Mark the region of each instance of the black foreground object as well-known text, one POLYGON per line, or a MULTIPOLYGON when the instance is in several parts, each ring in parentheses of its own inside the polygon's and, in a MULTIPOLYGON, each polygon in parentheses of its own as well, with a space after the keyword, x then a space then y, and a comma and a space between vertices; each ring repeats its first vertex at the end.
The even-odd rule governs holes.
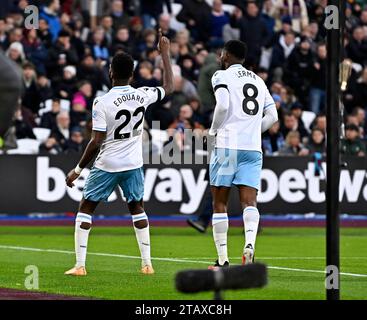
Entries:
POLYGON ((9 127, 17 102, 21 95, 22 85, 20 73, 18 71, 18 67, 2 53, 0 51, 0 135, 2 137, 9 127))
POLYGON ((264 287, 267 283, 267 270, 266 265, 259 263, 255 263, 244 266, 233 266, 225 268, 219 268, 219 270, 191 270, 181 271, 176 274, 176 288, 179 292, 186 293, 195 293, 205 291, 214 291, 244 289, 264 287))

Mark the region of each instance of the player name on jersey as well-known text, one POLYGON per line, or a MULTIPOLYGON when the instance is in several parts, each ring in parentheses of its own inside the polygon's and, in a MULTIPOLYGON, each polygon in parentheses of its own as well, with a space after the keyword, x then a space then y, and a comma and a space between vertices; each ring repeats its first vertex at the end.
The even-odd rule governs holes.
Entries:
POLYGON ((144 103, 144 97, 143 97, 139 95, 131 94, 127 94, 125 95, 121 95, 123 96, 119 97, 115 100, 112 102, 114 103, 116 107, 118 107, 123 103, 129 101, 136 101, 141 104, 143 105, 144 103))

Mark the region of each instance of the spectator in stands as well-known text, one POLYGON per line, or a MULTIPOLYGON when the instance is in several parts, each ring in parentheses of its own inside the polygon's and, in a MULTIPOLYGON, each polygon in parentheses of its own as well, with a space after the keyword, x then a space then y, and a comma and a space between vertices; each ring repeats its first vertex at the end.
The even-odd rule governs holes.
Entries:
POLYGON ((317 114, 321 111, 324 111, 325 107, 326 93, 326 80, 327 58, 327 51, 326 44, 322 43, 317 46, 317 56, 312 68, 312 82, 310 90, 310 110, 317 114))
POLYGON ((354 62, 359 64, 363 66, 367 66, 367 40, 362 27, 358 26, 356 27, 355 27, 352 33, 352 38, 346 48, 347 54, 350 59, 354 62))
POLYGON ((87 109, 87 110, 91 110, 92 109, 93 97, 93 91, 91 83, 88 81, 83 81, 79 84, 78 89, 78 91, 74 94, 72 102, 73 104, 75 103, 83 105, 83 107, 87 109))
POLYGON ((288 61, 286 67, 284 80, 286 84, 293 87, 298 97, 302 103, 306 105, 306 98, 308 94, 314 61, 313 55, 311 51, 311 47, 310 40, 305 37, 303 37, 300 44, 294 49, 288 58, 288 61))
POLYGON ((17 108, 17 109, 14 114, 14 122, 16 138, 19 139, 27 139, 25 138, 32 139, 36 139, 36 138, 33 132, 32 127, 27 121, 25 121, 23 117, 21 108, 17 108))
POLYGON ((44 19, 40 18, 39 23, 39 28, 37 31, 37 35, 46 49, 48 49, 52 46, 52 42, 53 40, 52 35, 50 32, 48 23, 46 19, 44 19))
POLYGON ((22 65, 25 60, 25 56, 23 46, 20 42, 15 42, 11 43, 7 51, 6 50, 6 55, 15 63, 21 68, 22 65))
POLYGON ((45 75, 41 74, 37 76, 37 88, 39 95, 40 103, 44 103, 46 100, 51 99, 54 95, 53 90, 51 86, 51 82, 45 75))
POLYGON ((37 114, 40 106, 40 102, 38 90, 36 82, 36 77, 35 68, 33 64, 28 62, 23 65, 23 90, 22 101, 23 105, 33 112, 35 114, 37 114))
POLYGON ((45 142, 40 145, 39 150, 40 154, 57 154, 62 153, 63 149, 60 145, 55 137, 51 136, 45 141, 45 142))
POLYGON ((354 108, 352 112, 352 115, 355 116, 358 124, 359 128, 361 128, 362 134, 362 138, 366 137, 365 136, 366 128, 366 110, 361 107, 358 106, 354 108))
POLYGON ((49 30, 52 36, 53 41, 57 41, 56 40, 61 30, 61 24, 60 19, 58 15, 58 13, 60 9, 60 1, 58 0, 46 0, 45 5, 42 9, 40 13, 40 18, 46 20, 49 27, 49 30))
POLYGON ((308 17, 308 13, 305 0, 274 0, 274 16, 280 19, 284 17, 290 17, 292 21, 292 29, 296 32, 301 32, 302 29, 308 25, 309 21, 308 17))
POLYGON ((202 106, 201 112, 204 114, 208 114, 212 112, 215 106, 215 99, 211 79, 213 75, 220 67, 218 62, 217 55, 211 52, 207 57, 203 66, 200 70, 198 82, 198 94, 200 98, 202 106))
POLYGON ((298 131, 289 131, 286 137, 286 143, 284 147, 280 150, 279 155, 290 156, 305 156, 309 154, 309 151, 305 148, 301 142, 300 135, 298 131))
POLYGON ((107 47, 105 45, 105 40, 104 42, 105 37, 105 33, 103 28, 102 27, 98 27, 93 33, 93 40, 91 46, 91 50, 92 54, 95 59, 100 60, 107 61, 109 58, 109 51, 107 47))
POLYGON ((290 109, 291 114, 293 114, 297 120, 298 122, 298 131, 307 132, 307 129, 310 129, 308 128, 306 128, 304 123, 302 119, 303 110, 303 106, 297 101, 293 103, 290 109))
POLYGON ((257 67, 260 61, 261 50, 269 40, 270 36, 268 33, 266 24, 261 18, 259 11, 258 5, 254 2, 251 1, 246 3, 246 10, 244 14, 239 7, 236 8, 232 17, 231 18, 231 27, 240 29, 240 40, 244 41, 248 45, 248 50, 247 57, 245 62, 246 66, 252 68, 257 67))
POLYGON ((70 125, 70 117, 68 112, 64 111, 61 111, 57 114, 56 119, 56 128, 53 129, 51 133, 50 137, 55 139, 60 147, 64 150, 66 145, 67 140, 70 138, 70 133, 69 129, 70 125))
POLYGON ((307 150, 308 148, 309 154, 319 153, 324 154, 326 153, 325 136, 323 131, 317 128, 316 128, 312 130, 310 137, 310 139, 306 145, 307 150))
POLYGON ((360 77, 358 78, 354 87, 353 89, 352 87, 353 104, 358 106, 362 106, 363 108, 367 109, 367 67, 365 67, 362 72, 360 77))
POLYGON ((284 36, 280 36, 278 43, 276 43, 273 49, 270 67, 273 73, 273 81, 281 81, 283 76, 283 70, 285 66, 287 60, 290 55, 294 49, 296 45, 295 38, 295 34, 291 31, 285 34, 284 36))
POLYGON ((76 75, 76 68, 73 66, 66 66, 63 71, 63 75, 62 79, 54 84, 56 95, 61 99, 71 100, 73 96, 76 91, 77 84, 76 75))
POLYGON ((57 123, 56 118, 60 111, 61 111, 61 107, 60 100, 56 98, 52 99, 51 111, 42 114, 40 125, 40 127, 47 128, 53 131, 57 129, 57 123))
POLYGON ((89 82, 92 86, 94 96, 97 90, 102 90, 104 85, 106 86, 110 86, 110 81, 107 77, 108 75, 106 74, 107 70, 105 70, 99 65, 96 62, 91 54, 86 54, 83 59, 77 70, 77 75, 78 79, 89 82))
POLYGON ((114 42, 112 49, 112 53, 115 54, 118 50, 122 50, 130 54, 134 55, 133 44, 130 38, 129 28, 126 26, 122 26, 117 29, 115 37, 114 42))
POLYGON ((281 129, 281 131, 284 137, 287 137, 289 132, 291 132, 295 131, 299 133, 301 139, 303 140, 303 139, 308 137, 308 133, 306 129, 301 127, 298 121, 298 120, 292 112, 291 112, 284 114, 284 121, 283 126, 281 129))
POLYGON ((170 108, 175 118, 178 117, 181 106, 188 103, 190 99, 194 97, 198 97, 197 91, 193 83, 186 79, 182 77, 180 70, 178 66, 174 72, 174 91, 170 98, 171 104, 170 108))
POLYGON ((362 140, 360 139, 359 134, 359 127, 353 124, 348 124, 345 128, 345 138, 342 140, 341 153, 346 155, 350 155, 362 157, 365 156, 366 152, 366 147, 362 140))
POLYGON ((265 155, 275 156, 279 154, 279 152, 284 146, 285 142, 283 134, 280 131, 280 124, 281 123, 277 122, 264 134, 262 141, 262 145, 263 151, 265 155))
POLYGON ((70 127, 85 127, 87 122, 88 116, 90 113, 87 109, 86 101, 83 97, 82 95, 76 95, 73 100, 70 112, 70 127))
POLYGON ((321 113, 317 115, 313 123, 312 128, 312 129, 317 128, 321 130, 322 130, 323 133, 326 134, 326 115, 323 113, 321 113))
POLYGON ((215 48, 221 47, 224 45, 223 36, 223 29, 225 25, 229 24, 230 20, 230 16, 229 13, 224 11, 223 8, 223 4, 222 0, 214 0, 213 3, 211 15, 211 23, 210 44, 209 42, 210 47, 215 48))
POLYGON ((74 153, 81 153, 83 150, 84 143, 83 145, 84 139, 82 129, 81 127, 75 126, 70 131, 70 139, 67 140, 65 147, 65 151, 67 154, 74 153))
POLYGON ((175 39, 176 31, 170 27, 171 18, 169 14, 161 14, 159 18, 158 24, 158 28, 160 28, 162 32, 162 34, 171 40, 175 39))
POLYGON ((75 48, 71 46, 70 37, 69 31, 62 30, 59 34, 56 43, 50 48, 48 53, 47 70, 48 75, 53 81, 62 77, 63 70, 65 66, 70 65, 76 65, 78 62, 78 56, 75 48))
POLYGON ((105 37, 104 38, 106 45, 109 49, 112 46, 113 42, 114 31, 113 28, 113 20, 111 16, 109 15, 104 15, 101 20, 101 27, 103 28, 105 37))
POLYGON ((149 0, 141 0, 141 13, 143 20, 144 28, 153 28, 154 26, 152 20, 153 20, 156 25, 158 21, 158 17, 162 14, 163 10, 163 7, 164 3, 167 7, 167 10, 170 15, 172 13, 171 2, 170 0, 157 0, 153 1, 149 0))
POLYGON ((190 105, 186 104, 180 107, 179 115, 175 122, 170 125, 168 132, 169 136, 178 147, 180 151, 184 151, 185 147, 190 146, 190 142, 186 141, 185 142, 186 134, 185 130, 203 129, 203 126, 193 120, 193 111, 190 105))
POLYGON ((186 27, 190 32, 191 36, 197 41, 208 42, 210 35, 210 24, 211 8, 206 1, 200 0, 182 0, 182 9, 178 14, 176 18, 179 22, 185 23, 186 27))
POLYGON ((136 78, 136 80, 134 83, 134 87, 141 87, 146 86, 151 87, 155 87, 159 85, 159 81, 155 78, 153 76, 153 65, 148 61, 144 61, 139 64, 138 71, 136 78))
POLYGON ((35 65, 37 73, 45 74, 46 71, 45 66, 45 62, 47 59, 47 50, 42 43, 38 38, 36 29, 28 29, 25 31, 25 35, 22 42, 26 58, 35 65))
POLYGON ((0 50, 1 48, 4 52, 7 49, 8 45, 8 37, 7 33, 5 20, 1 17, 0 18, 0 50))
POLYGON ((121 25, 128 26, 129 24, 130 18, 128 14, 124 11, 123 1, 121 0, 112 0, 111 5, 111 16, 113 20, 113 26, 116 31, 121 25))

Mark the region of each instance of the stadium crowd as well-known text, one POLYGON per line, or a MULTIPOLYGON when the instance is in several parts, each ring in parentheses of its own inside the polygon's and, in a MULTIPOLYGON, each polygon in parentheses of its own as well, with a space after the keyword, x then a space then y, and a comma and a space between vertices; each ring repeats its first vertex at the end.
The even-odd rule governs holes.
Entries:
MULTIPOLYGON (((139 0, 98 0, 94 11, 89 8, 91 1, 71 0, 2 0, 0 10, 0 49, 18 66, 23 78, 24 89, 13 119, 13 125, 1 141, 3 150, 17 149, 17 141, 24 139, 39 140, 37 152, 54 154, 80 152, 90 137, 92 104, 95 96, 107 91, 110 86, 108 68, 111 57, 118 51, 129 52, 137 62, 132 86, 159 86, 162 78, 162 66, 156 45, 158 27, 171 41, 171 54, 174 67, 174 93, 161 102, 151 106, 146 113, 145 140, 150 141, 154 121, 160 121, 160 129, 166 132, 166 143, 172 141, 184 150, 185 129, 194 129, 200 136, 210 125, 215 102, 210 78, 220 67, 218 58, 224 42, 231 39, 241 39, 249 46, 245 65, 265 80, 276 103, 280 121, 264 134, 263 147, 265 155, 296 155, 303 156, 325 152, 326 123, 325 100, 327 49, 325 42, 324 11, 327 0, 234 0, 230 1, 178 0, 139 0), (29 5, 37 5, 40 9, 39 29, 24 28, 25 8, 29 5), (48 129, 41 140, 37 134, 40 128, 48 129)), ((353 61, 353 70, 346 93, 343 98, 345 106, 345 136, 342 142, 342 153, 364 157, 366 151, 367 123, 365 117, 367 106, 367 0, 349 0, 346 9, 346 31, 344 37, 345 56, 353 61)))

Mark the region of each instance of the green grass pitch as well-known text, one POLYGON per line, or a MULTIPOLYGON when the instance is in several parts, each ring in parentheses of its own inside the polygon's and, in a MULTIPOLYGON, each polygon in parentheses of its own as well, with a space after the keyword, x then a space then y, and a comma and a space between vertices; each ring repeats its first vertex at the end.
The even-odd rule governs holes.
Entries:
MULTIPOLYGON (((212 293, 202 293, 194 295, 187 295, 176 292, 174 285, 174 277, 177 271, 187 269, 205 268, 215 260, 215 249, 210 231, 205 236, 189 228, 157 227, 151 226, 153 262, 156 274, 151 276, 139 275, 140 263, 138 250, 133 229, 129 227, 96 227, 92 229, 89 242, 87 262, 88 277, 64 277, 63 272, 74 264, 73 243, 73 227, 0 227, 0 287, 23 289, 26 276, 24 272, 27 265, 36 265, 39 269, 39 290, 45 292, 108 299, 212 299, 212 293)), ((324 276, 325 258, 325 231, 321 228, 264 228, 257 241, 256 259, 267 264, 269 282, 266 288, 237 291, 229 291, 225 293, 225 299, 325 299, 324 276)), ((366 229, 344 228, 341 232, 341 272, 350 274, 341 275, 341 299, 367 299, 367 260, 366 229)), ((229 239, 229 253, 232 264, 239 264, 243 244, 242 228, 230 228, 229 239)))

